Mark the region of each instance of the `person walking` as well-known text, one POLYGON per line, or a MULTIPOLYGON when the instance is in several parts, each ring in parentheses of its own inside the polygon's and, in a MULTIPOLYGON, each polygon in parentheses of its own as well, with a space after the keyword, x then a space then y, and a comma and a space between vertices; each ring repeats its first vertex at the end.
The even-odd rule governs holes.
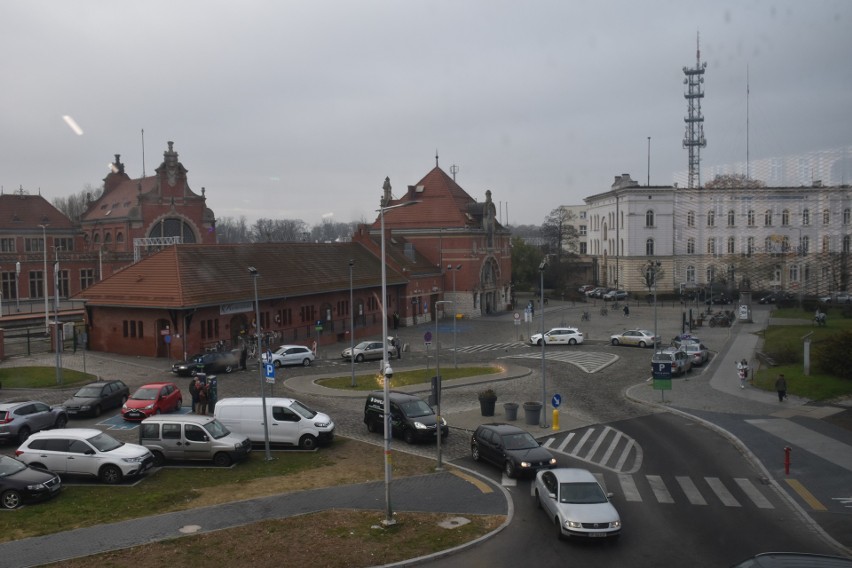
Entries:
POLYGON ((743 380, 743 383, 748 382, 749 374, 749 365, 746 359, 744 357, 741 361, 743 380))
POLYGON ((197 377, 191 380, 189 386, 189 391, 191 398, 192 407, 191 412, 194 414, 198 405, 198 386, 199 382, 197 377))
POLYGON ((246 340, 243 336, 241 339, 240 356, 240 369, 244 372, 247 368, 247 352, 248 350, 246 340))
POLYGON ((398 337, 394 337, 393 342, 393 346, 395 350, 396 354, 398 360, 401 359, 401 354, 402 348, 400 339, 398 337))
POLYGON ((204 382, 199 384, 198 391, 198 405, 197 414, 203 415, 207 415, 208 395, 208 385, 204 382))
POLYGON ((745 381, 746 371, 743 366, 744 360, 742 361, 738 361, 736 365, 738 377, 739 377, 742 390, 745 386, 745 381))
POLYGON ((785 377, 783 374, 779 374, 776 380, 775 384, 775 388, 778 394, 779 402, 783 402, 787 395, 787 385, 785 377))
POLYGON ((629 307, 626 303, 623 308, 624 317, 627 318, 631 317, 630 316, 630 312, 629 307))

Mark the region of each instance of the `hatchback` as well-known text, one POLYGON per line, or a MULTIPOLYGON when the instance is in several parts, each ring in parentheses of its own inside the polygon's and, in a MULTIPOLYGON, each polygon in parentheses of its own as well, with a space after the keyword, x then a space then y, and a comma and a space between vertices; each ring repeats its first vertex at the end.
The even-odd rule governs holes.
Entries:
POLYGON ((60 478, 54 473, 45 470, 33 468, 22 462, 11 457, 0 455, 0 507, 7 509, 13 509, 27 502, 35 502, 50 498, 57 494, 61 488, 60 478))
MULTIPOLYGON (((348 360, 353 359, 353 352, 355 362, 361 362, 365 360, 372 360, 383 359, 383 343, 380 341, 365 341, 355 345, 354 350, 350 348, 344 349, 341 353, 342 358, 348 360)), ((394 352, 393 347, 389 346, 385 346, 389 358, 393 358, 394 352)))
POLYGON ((709 360, 709 352, 705 345, 699 342, 685 341, 680 347, 680 349, 684 350, 690 358, 692 366, 701 366, 709 360))
MULTIPOLYGON (((567 327, 563 328, 554 328, 544 334, 544 341, 545 345, 558 344, 574 345, 583 343, 584 338, 583 333, 576 328, 567 327)), ((542 333, 537 333, 530 336, 530 343, 534 345, 542 345, 542 333)))
POLYGON ((652 347, 659 342, 659 338, 651 331, 643 329, 637 329, 635 330, 626 330, 619 334, 612 335, 610 340, 612 345, 629 345, 641 347, 652 347))
POLYGON ((51 406, 39 401, 25 401, 0 404, 0 440, 4 441, 8 440, 23 443, 32 433, 51 428, 64 428, 68 419, 64 406, 51 406))
POLYGON ((656 369, 656 365, 667 363, 671 364, 671 375, 685 374, 691 370, 692 366, 690 357, 685 351, 675 348, 667 348, 654 354, 651 361, 652 371, 656 369))
POLYGON ((143 385, 123 404, 121 412, 122 416, 125 420, 142 420, 150 416, 164 412, 178 411, 182 405, 182 394, 176 384, 169 382, 160 382, 143 385))
POLYGON ((605 493, 600 484, 591 472, 583 469, 569 468, 555 468, 557 469, 539 471, 536 476, 534 487, 534 493, 539 507, 553 520, 557 538, 572 537, 592 538, 601 537, 619 537, 622 527, 620 516, 615 508, 610 502, 611 494, 605 493))
POLYGON ((471 437, 471 455, 474 461, 485 460, 503 469, 506 476, 512 478, 528 473, 533 473, 540 469, 551 468, 556 465, 556 460, 548 450, 542 447, 536 439, 528 432, 513 425, 496 423, 479 425, 471 437))
POLYGON ((207 374, 223 373, 227 374, 239 368, 239 351, 216 351, 194 355, 185 361, 180 361, 174 364, 171 371, 178 376, 194 376, 200 372, 207 374))
MULTIPOLYGON (((298 345, 282 345, 277 350, 272 353, 272 362, 276 368, 292 365, 310 366, 315 358, 313 351, 307 347, 298 345)), ((262 357, 263 362, 267 362, 267 354, 263 352, 262 357)))
POLYGON ((154 460, 150 450, 139 445, 121 442, 96 429, 78 428, 69 428, 59 431, 41 432, 33 435, 15 451, 16 457, 21 461, 33 467, 52 471, 61 475, 69 474, 98 477, 103 483, 116 484, 126 477, 134 477, 140 475, 152 467, 154 460))
POLYGON ((129 389, 125 383, 119 380, 93 382, 84 386, 77 391, 74 396, 63 403, 69 416, 73 417, 83 414, 90 414, 95 417, 100 416, 102 411, 122 406, 129 397, 129 389))

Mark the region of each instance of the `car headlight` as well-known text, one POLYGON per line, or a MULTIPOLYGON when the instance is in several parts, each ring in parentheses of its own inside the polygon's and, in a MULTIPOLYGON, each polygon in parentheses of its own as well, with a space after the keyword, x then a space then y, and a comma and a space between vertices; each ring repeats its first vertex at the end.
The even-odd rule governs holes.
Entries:
POLYGON ((127 463, 140 463, 144 460, 146 456, 140 456, 136 457, 122 458, 122 462, 123 461, 127 463))
POLYGON ((527 468, 531 467, 532 464, 530 462, 523 461, 519 463, 522 468, 527 468))
POLYGON ((610 523, 610 528, 621 528, 621 521, 619 520, 617 520, 610 523))
POLYGON ((552 457, 549 461, 549 465, 552 466, 556 466, 557 462, 556 458, 554 457, 552 457))
POLYGON ((332 422, 315 422, 314 425, 315 427, 320 428, 324 428, 328 427, 331 423, 332 422))
POLYGON ((419 430, 423 430, 427 429, 427 426, 422 423, 418 421, 415 421, 414 423, 414 427, 419 430))
POLYGON ((144 410, 151 410, 155 407, 155 403, 150 403, 144 407, 144 410))
POLYGON ((123 404, 122 407, 122 411, 127 411, 128 409, 127 405, 125 404, 123 404))
POLYGON ((27 488, 30 491, 39 491, 44 489, 47 487, 42 483, 38 483, 36 484, 28 485, 27 488))
POLYGON ((567 520, 565 523, 566 528, 573 529, 577 529, 582 528, 582 523, 578 521, 567 520))
POLYGON ((84 411, 89 410, 91 409, 91 405, 86 404, 81 406, 80 409, 84 411))

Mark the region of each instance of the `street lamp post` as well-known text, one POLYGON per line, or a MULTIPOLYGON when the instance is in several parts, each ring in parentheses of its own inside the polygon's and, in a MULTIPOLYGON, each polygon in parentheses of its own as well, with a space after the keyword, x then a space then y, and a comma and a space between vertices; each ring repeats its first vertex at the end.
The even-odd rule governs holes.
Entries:
MULTIPOLYGON (((409 201, 387 206, 383 199, 378 210, 380 218, 381 266, 381 295, 382 317, 382 365, 384 408, 384 444, 385 499, 386 503, 386 517, 382 524, 389 525, 394 524, 390 487, 391 481, 391 419, 389 395, 389 383, 393 373, 388 360, 387 343, 388 328, 387 319, 387 286, 386 263, 386 245, 384 213, 389 210, 419 203, 419 201, 409 201)), ((383 185, 386 195, 390 195, 391 185, 387 176, 383 185)))
POLYGON ((265 386, 264 367, 261 363, 262 359, 261 330, 259 304, 257 286, 258 270, 251 265, 248 270, 252 276, 254 291, 256 327, 257 354, 262 405, 264 433, 265 453, 265 458, 267 462, 272 460, 270 449, 267 409, 265 391, 265 386))
POLYGON ((447 266, 447 270, 452 272, 453 298, 453 304, 454 308, 453 312, 453 359, 454 367, 457 368, 456 348, 457 330, 456 324, 457 316, 455 307, 456 295, 456 272, 462 268, 460 264, 454 267, 451 264, 447 266))
POLYGON ((16 312, 20 312, 20 282, 21 264, 19 260, 16 264, 16 312))
POLYGON ((353 272, 354 260, 350 259, 348 264, 349 268, 350 298, 349 313, 350 311, 350 354, 353 355, 350 359, 351 363, 351 387, 354 388, 357 386, 355 377, 354 354, 354 321, 353 288, 353 272))
POLYGON ((442 380, 440 370, 440 356, 439 358, 440 349, 438 315, 438 309, 440 304, 454 304, 453 301, 440 300, 435 302, 435 333, 436 355, 436 386, 435 390, 436 414, 437 454, 437 463, 436 470, 443 470, 442 461, 442 450, 441 445, 442 431, 441 402, 442 380))
POLYGON ((62 373, 62 356, 61 354, 63 345, 62 334, 62 328, 59 321, 59 302, 60 288, 59 284, 60 266, 58 254, 61 247, 55 247, 54 280, 55 298, 54 303, 55 325, 55 337, 56 367, 56 381, 57 385, 62 385, 63 380, 62 373))
POLYGON ((544 320, 544 302, 543 279, 544 271, 547 265, 548 256, 546 256, 539 266, 540 276, 540 299, 541 321, 541 370, 542 392, 542 404, 540 422, 540 428, 548 428, 546 418, 546 386, 545 363, 545 349, 546 343, 544 335, 545 331, 544 320))
POLYGON ((658 336, 657 298, 657 272, 661 265, 660 261, 649 261, 648 272, 649 278, 652 278, 651 282, 653 286, 654 316, 654 339, 655 343, 654 345, 655 353, 659 351, 660 342, 658 336))
POLYGON ((47 273, 47 253, 46 228, 48 223, 37 225, 43 229, 43 255, 44 261, 43 276, 42 280, 44 289, 43 291, 44 299, 45 325, 45 335, 49 335, 49 317, 48 296, 47 273))

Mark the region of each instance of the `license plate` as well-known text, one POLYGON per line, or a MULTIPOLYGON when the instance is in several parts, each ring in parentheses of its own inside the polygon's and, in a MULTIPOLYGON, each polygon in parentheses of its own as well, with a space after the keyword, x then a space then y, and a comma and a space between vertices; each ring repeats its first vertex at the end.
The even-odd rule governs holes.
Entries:
POLYGON ((605 537, 608 535, 605 533, 589 533, 589 536, 592 537, 605 537))

